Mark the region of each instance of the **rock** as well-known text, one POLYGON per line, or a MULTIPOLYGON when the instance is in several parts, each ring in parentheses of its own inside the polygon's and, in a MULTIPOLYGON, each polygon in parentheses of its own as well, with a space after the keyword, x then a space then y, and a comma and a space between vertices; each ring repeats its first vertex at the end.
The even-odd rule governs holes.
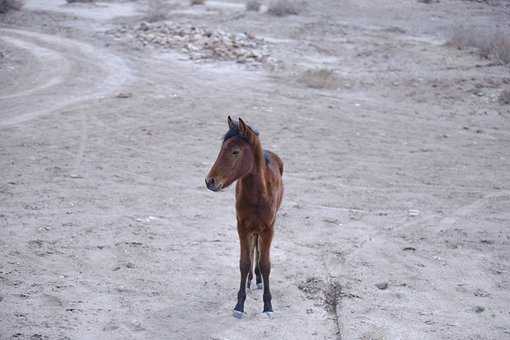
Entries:
POLYGON ((132 97, 132 93, 128 92, 121 92, 116 95, 116 98, 128 98, 132 97))
POLYGON ((126 265, 126 267, 131 269, 135 268, 135 264, 134 264, 130 262, 129 261, 126 265))
POLYGON ((383 282, 375 284, 376 287, 381 290, 384 290, 388 288, 388 283, 386 282, 383 282))
POLYGON ((111 331, 116 330, 120 327, 119 326, 113 323, 110 323, 108 324, 103 327, 103 331, 111 331))
POLYGON ((146 329, 143 327, 141 322, 137 320, 132 320, 131 323, 131 327, 133 331, 142 331, 146 329))
POLYGON ((139 29, 143 31, 147 31, 151 28, 150 27, 149 23, 145 22, 141 22, 139 26, 139 29))
POLYGON ((484 312, 485 308, 481 306, 475 306, 474 308, 474 312, 476 313, 480 313, 484 312))
POLYGON ((174 48, 188 55, 189 58, 194 60, 205 59, 212 59, 242 62, 268 62, 272 59, 267 58, 267 47, 264 41, 256 38, 253 34, 245 33, 229 33, 219 30, 214 31, 207 28, 182 24, 165 22, 156 24, 150 24, 146 22, 142 22, 133 28, 124 27, 106 32, 117 37, 126 36, 136 41, 138 47, 143 46, 154 45, 164 48, 174 48), (263 54, 260 50, 266 51, 263 54))
POLYGON ((479 289, 476 289, 473 293, 475 296, 480 297, 488 297, 491 295, 488 292, 482 289, 478 288, 479 289))

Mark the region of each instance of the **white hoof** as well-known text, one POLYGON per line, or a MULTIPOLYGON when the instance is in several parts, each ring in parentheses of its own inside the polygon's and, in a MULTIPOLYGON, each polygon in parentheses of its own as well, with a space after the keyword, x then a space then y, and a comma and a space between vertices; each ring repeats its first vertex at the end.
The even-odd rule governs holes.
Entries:
POLYGON ((233 317, 237 318, 238 319, 243 319, 246 315, 246 313, 235 310, 233 312, 233 317))
POLYGON ((273 312, 264 312, 264 313, 269 319, 273 319, 273 312))
POLYGON ((263 283, 258 283, 256 284, 257 288, 258 289, 263 289, 263 283))

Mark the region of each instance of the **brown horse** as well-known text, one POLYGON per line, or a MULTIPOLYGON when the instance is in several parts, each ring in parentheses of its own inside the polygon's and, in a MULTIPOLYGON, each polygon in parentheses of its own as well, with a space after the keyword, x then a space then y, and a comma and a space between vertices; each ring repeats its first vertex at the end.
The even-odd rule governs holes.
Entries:
POLYGON ((207 188, 215 192, 227 187, 237 180, 236 189, 236 204, 237 228, 240 240, 240 267, 241 277, 237 303, 234 309, 234 316, 241 319, 244 314, 244 305, 246 297, 246 287, 250 288, 251 281, 253 277, 253 267, 255 266, 257 288, 264 288, 263 295, 264 307, 263 312, 270 316, 272 312, 271 296, 269 284, 270 266, 270 248, 273 236, 275 219, 282 200, 283 192, 282 176, 283 172, 283 163, 277 155, 269 151, 263 149, 257 132, 249 126, 241 119, 236 123, 228 116, 228 123, 229 129, 223 139, 223 143, 218 156, 206 179, 207 188))

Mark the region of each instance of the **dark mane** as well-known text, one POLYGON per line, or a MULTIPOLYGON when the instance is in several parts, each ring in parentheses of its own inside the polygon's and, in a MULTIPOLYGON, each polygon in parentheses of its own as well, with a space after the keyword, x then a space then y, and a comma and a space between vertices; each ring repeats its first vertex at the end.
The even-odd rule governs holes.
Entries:
MULTIPOLYGON (((239 138, 244 140, 248 142, 246 138, 242 136, 239 130, 239 126, 238 123, 234 122, 234 126, 230 128, 229 129, 223 137, 223 142, 224 142, 232 138, 239 138)), ((268 150, 264 150, 264 158, 267 164, 271 163, 270 162, 270 155, 268 150)), ((255 128, 250 127, 255 133, 258 137, 259 133, 255 128)))
MULTIPOLYGON (((242 136, 240 132, 238 123, 237 122, 233 122, 234 124, 234 126, 230 128, 224 136, 223 138, 223 142, 224 142, 231 138, 237 137, 247 141, 245 137, 242 136)), ((256 129, 255 129, 251 127, 250 127, 255 133, 258 137, 259 133, 256 129)))

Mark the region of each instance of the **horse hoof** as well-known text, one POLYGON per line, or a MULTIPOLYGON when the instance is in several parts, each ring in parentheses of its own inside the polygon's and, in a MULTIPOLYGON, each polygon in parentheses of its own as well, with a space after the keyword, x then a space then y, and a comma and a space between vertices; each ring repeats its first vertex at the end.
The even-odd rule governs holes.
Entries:
POLYGON ((265 315, 266 313, 266 315, 269 319, 273 319, 273 312, 269 311, 268 312, 264 312, 265 315))
POLYGON ((240 311, 234 310, 233 313, 233 317, 237 318, 238 319, 243 319, 246 315, 246 313, 240 311))
POLYGON ((263 283, 258 283, 256 284, 257 288, 258 289, 263 289, 263 283))

